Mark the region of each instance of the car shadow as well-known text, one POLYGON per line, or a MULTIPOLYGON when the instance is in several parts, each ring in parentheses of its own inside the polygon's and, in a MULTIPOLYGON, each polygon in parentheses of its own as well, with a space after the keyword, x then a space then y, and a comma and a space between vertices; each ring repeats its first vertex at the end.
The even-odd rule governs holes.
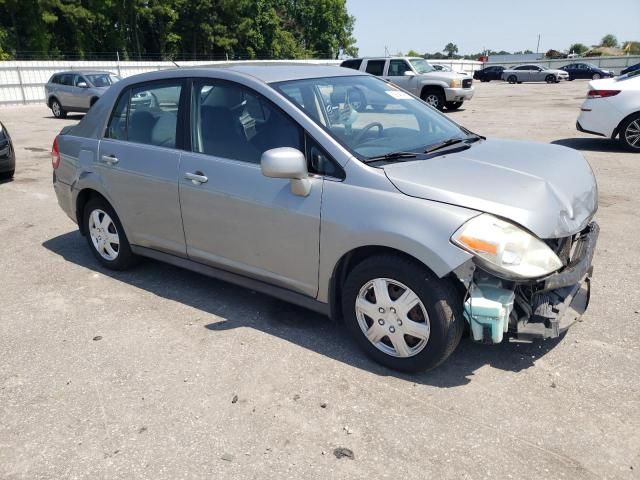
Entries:
POLYGON ((105 269, 95 260, 79 232, 73 231, 45 241, 43 247, 74 264, 110 277, 163 298, 178 302, 219 317, 220 321, 203 325, 212 334, 221 331, 250 327, 338 361, 380 376, 392 376, 412 382, 443 388, 463 386, 471 382, 476 371, 482 367, 489 366, 502 370, 517 372, 533 367, 535 361, 559 344, 560 339, 535 343, 504 342, 493 346, 479 345, 464 337, 457 349, 443 365, 432 371, 418 374, 404 374, 382 367, 365 356, 348 336, 342 324, 332 322, 327 317, 250 290, 156 261, 147 259, 137 268, 124 272, 118 272, 105 269))
POLYGON ((624 153, 627 151, 617 141, 607 138, 601 137, 591 138, 578 137, 574 138, 565 138, 552 141, 551 144, 560 145, 583 151, 606 152, 617 152, 624 153))

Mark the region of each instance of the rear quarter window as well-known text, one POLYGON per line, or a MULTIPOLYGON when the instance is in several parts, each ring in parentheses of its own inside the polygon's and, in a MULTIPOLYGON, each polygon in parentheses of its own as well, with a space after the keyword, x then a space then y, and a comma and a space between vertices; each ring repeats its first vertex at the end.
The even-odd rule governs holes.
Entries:
POLYGON ((341 65, 341 67, 353 69, 355 70, 359 70, 362 63, 362 59, 355 59, 351 60, 348 60, 344 61, 341 65))

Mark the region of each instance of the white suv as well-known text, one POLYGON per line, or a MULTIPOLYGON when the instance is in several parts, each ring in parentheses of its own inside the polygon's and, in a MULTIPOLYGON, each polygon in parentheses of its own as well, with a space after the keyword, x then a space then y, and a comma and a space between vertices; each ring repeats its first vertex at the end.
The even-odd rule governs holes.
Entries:
MULTIPOLYGON (((473 79, 468 75, 454 72, 438 71, 424 59, 416 57, 395 57, 389 58, 382 57, 378 58, 366 58, 352 59, 342 62, 341 66, 369 73, 384 78, 405 90, 419 97, 434 107, 442 111, 445 107, 449 110, 455 110, 461 107, 464 101, 469 100, 473 97, 474 89, 472 85, 473 79)), ((385 107, 370 101, 375 107, 385 107)))

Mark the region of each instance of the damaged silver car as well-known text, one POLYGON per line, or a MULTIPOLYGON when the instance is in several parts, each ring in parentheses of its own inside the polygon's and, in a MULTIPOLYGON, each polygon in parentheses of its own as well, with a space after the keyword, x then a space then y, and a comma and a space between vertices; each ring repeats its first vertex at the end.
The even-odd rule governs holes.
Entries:
POLYGON ((149 257, 244 286, 340 319, 364 351, 382 364, 403 371, 420 371, 438 366, 454 351, 467 325, 475 342, 497 343, 512 335, 529 340, 558 337, 585 312, 589 298, 592 259, 598 235, 596 182, 592 170, 580 153, 560 146, 485 138, 460 126, 424 102, 389 83, 365 73, 334 67, 290 65, 236 65, 225 68, 179 69, 130 77, 112 86, 76 127, 65 127, 53 144, 54 186, 61 208, 76 222, 96 260, 109 269, 132 268, 141 257, 149 257), (385 109, 375 108, 384 99, 385 109))

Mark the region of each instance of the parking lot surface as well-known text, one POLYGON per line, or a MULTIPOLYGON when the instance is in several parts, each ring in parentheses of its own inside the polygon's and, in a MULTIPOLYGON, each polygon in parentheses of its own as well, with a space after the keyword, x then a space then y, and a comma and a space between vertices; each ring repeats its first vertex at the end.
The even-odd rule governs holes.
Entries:
POLYGON ((437 370, 419 375, 398 374, 368 361, 348 338, 344 329, 323 317, 254 292, 149 260, 131 272, 116 273, 102 269, 91 255, 82 236, 58 206, 51 184, 50 147, 56 133, 82 116, 57 121, 43 105, 0 109, 0 117, 14 138, 17 160, 15 180, 0 185, 0 479, 85 479, 338 478, 572 479, 639 478, 640 462, 640 156, 627 153, 611 141, 577 132, 574 125, 588 82, 578 81, 560 84, 476 84, 476 97, 450 117, 482 135, 556 143, 581 150, 595 171, 599 184, 601 236, 596 254, 591 309, 562 339, 528 344, 475 345, 466 337, 451 358, 437 370))

